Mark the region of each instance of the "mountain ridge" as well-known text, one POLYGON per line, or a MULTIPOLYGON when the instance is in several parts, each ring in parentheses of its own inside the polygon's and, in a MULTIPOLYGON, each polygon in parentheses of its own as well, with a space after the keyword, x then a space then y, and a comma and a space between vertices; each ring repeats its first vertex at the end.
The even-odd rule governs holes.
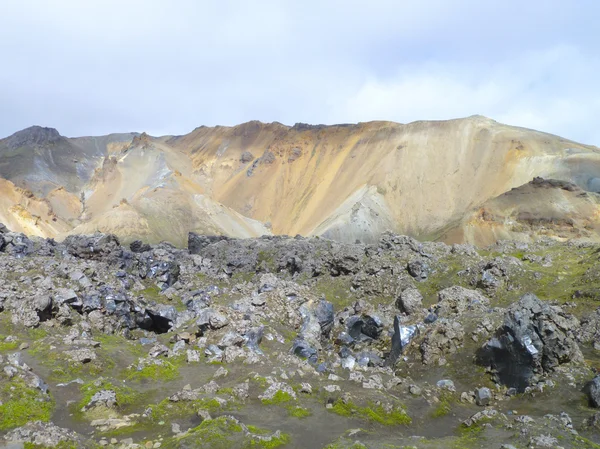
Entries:
MULTIPOLYGON (((50 130, 50 144, 36 136, 45 128, 31 127, 0 140, 0 176, 51 204, 52 213, 68 224, 68 232, 40 231, 48 237, 62 238, 70 232, 114 232, 125 240, 143 237, 151 241, 165 240, 184 246, 189 231, 247 237, 264 234, 321 235, 343 241, 374 241, 385 229, 422 238, 443 238, 452 223, 469 223, 468 217, 486 203, 539 177, 572 182, 588 192, 600 191, 600 149, 542 132, 502 124, 479 115, 451 120, 419 121, 403 124, 387 121, 329 125, 265 123, 255 120, 233 126, 198 127, 183 136, 152 136, 144 132, 68 138, 50 130), (20 135, 21 147, 14 148, 14 135, 20 135)), ((468 237, 474 233, 463 233, 465 241, 481 244, 490 240, 468 237)), ((596 240, 595 232, 587 236, 596 240)))

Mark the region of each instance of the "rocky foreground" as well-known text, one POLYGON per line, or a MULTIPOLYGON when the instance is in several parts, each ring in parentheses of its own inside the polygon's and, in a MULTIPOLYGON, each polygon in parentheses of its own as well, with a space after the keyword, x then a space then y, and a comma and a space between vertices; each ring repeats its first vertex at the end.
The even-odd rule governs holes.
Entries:
POLYGON ((343 244, 319 238, 270 237, 240 240, 191 234, 185 251, 166 244, 151 246, 138 241, 126 248, 112 235, 70 236, 63 242, 25 237, 0 226, 0 442, 0 447, 118 448, 451 448, 600 447, 600 378, 594 375, 600 364, 600 245, 543 241, 531 244, 501 242, 489 248, 419 242, 408 237, 386 234, 375 245, 343 244))

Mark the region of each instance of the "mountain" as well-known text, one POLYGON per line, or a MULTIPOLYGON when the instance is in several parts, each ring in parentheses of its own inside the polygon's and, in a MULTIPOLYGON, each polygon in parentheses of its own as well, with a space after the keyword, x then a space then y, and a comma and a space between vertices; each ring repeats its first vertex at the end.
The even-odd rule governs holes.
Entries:
POLYGON ((595 214, 600 182, 600 149, 541 132, 505 125, 481 116, 445 121, 421 121, 412 123, 374 122, 333 126, 250 122, 232 127, 199 127, 187 135, 154 137, 142 133, 116 134, 100 137, 65 138, 51 128, 31 127, 0 141, 0 176, 11 183, 3 187, 12 191, 1 218, 23 232, 62 238, 66 233, 113 232, 126 241, 139 238, 153 242, 164 240, 184 246, 189 231, 245 237, 273 234, 319 235, 338 240, 371 242, 387 229, 420 238, 456 242, 489 243, 505 237, 527 239, 543 235, 561 239, 580 238, 599 240, 595 214), (553 185, 542 190, 529 182, 536 177, 572 185, 571 190, 553 185), (26 211, 37 218, 33 220, 16 219, 26 211), (552 223, 566 223, 571 219, 572 225, 558 227, 552 223))

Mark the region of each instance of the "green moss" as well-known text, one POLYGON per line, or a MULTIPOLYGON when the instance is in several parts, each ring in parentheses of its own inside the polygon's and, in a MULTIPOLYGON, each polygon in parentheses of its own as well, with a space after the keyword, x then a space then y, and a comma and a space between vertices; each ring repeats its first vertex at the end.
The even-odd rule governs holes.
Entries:
POLYGON ((4 341, 0 342, 0 352, 7 351, 13 351, 17 349, 19 345, 19 343, 15 341, 9 342, 4 341))
POLYGON ((451 412, 452 408, 452 402, 456 401, 453 394, 449 392, 443 392, 440 396, 439 401, 431 414, 432 418, 439 418, 445 416, 451 412))
MULTIPOLYGON (((51 447, 54 449, 80 449, 80 446, 73 442, 62 441, 57 444, 58 445, 51 447)), ((28 442, 25 442, 23 448, 26 449, 49 449, 49 447, 28 442)))
POLYGON ((147 301, 154 302, 164 302, 166 298, 161 294, 161 289, 155 285, 151 285, 146 288, 138 292, 138 294, 144 297, 147 301))
POLYGON ((575 434, 574 439, 574 443, 575 443, 574 447, 584 449, 600 449, 600 445, 593 442, 581 436, 575 434))
POLYGON ((38 361, 50 371, 48 378, 55 382, 67 382, 77 377, 96 377, 101 374, 105 373, 115 367, 115 361, 111 356, 101 349, 97 350, 99 356, 97 359, 85 364, 68 360, 62 351, 52 350, 49 344, 45 340, 34 341, 28 352, 32 356, 38 359, 38 361))
POLYGON ((248 448, 257 448, 272 449, 288 444, 291 440, 289 435, 284 433, 280 433, 279 436, 272 436, 270 440, 256 439, 252 439, 243 447, 248 448))
POLYGON ((266 377, 264 377, 259 375, 255 375, 251 380, 257 383, 257 384, 263 388, 265 388, 268 384, 266 377))
POLYGON ((275 393, 275 395, 270 399, 262 399, 261 402, 266 405, 273 405, 280 404, 292 401, 293 397, 288 393, 280 390, 275 393))
POLYGON ((368 447, 363 444, 359 442, 349 442, 343 441, 345 442, 337 442, 329 444, 322 449, 368 449, 368 447))
POLYGON ((14 428, 25 425, 26 423, 37 420, 46 421, 50 420, 54 407, 54 402, 51 396, 44 395, 39 391, 29 387, 20 379, 15 379, 3 386, 0 392, 0 401, 3 403, 0 406, 0 431, 14 428))
POLYGON ((142 394, 132 388, 125 386, 116 386, 109 381, 102 379, 87 383, 81 386, 80 390, 83 394, 82 400, 78 403, 77 408, 79 410, 89 403, 94 394, 102 390, 113 390, 115 393, 118 407, 122 407, 136 403, 141 398, 142 394))
POLYGON ((30 339, 34 340, 34 341, 43 339, 47 337, 48 335, 48 330, 44 327, 39 326, 41 327, 33 328, 29 328, 27 329, 27 333, 30 339))
POLYGON ((108 334, 99 334, 94 336, 94 340, 100 342, 100 346, 99 351, 105 355, 110 356, 111 353, 118 352, 125 352, 135 357, 143 357, 147 355, 147 350, 137 341, 130 340, 120 335, 108 334))
POLYGON ((407 425, 411 423, 411 419, 403 409, 393 409, 389 412, 384 409, 383 406, 371 404, 366 407, 360 407, 349 401, 344 403, 343 401, 339 400, 334 403, 333 407, 328 410, 341 416, 350 417, 357 417, 365 420, 377 422, 383 425, 407 425))
POLYGON ((146 366, 139 370, 134 368, 133 369, 129 369, 126 375, 126 379, 134 381, 152 380, 157 381, 168 381, 173 380, 179 377, 179 368, 178 364, 167 360, 162 360, 162 364, 151 364, 146 366))
POLYGON ((152 410, 151 418, 153 422, 169 421, 175 418, 180 417, 195 415, 199 409, 203 409, 213 414, 229 409, 234 408, 234 403, 230 401, 226 403, 222 403, 216 399, 212 398, 204 398, 192 401, 183 401, 173 402, 166 399, 155 405, 149 406, 152 410))
POLYGON ((239 443, 243 437, 242 433, 243 429, 236 421, 226 417, 220 417, 215 419, 203 421, 200 425, 190 430, 184 435, 165 442, 162 447, 168 449, 173 449, 183 447, 202 449, 229 449, 235 447, 240 447, 239 443))
POLYGON ((459 426, 458 431, 459 437, 453 440, 450 447, 453 449, 465 449, 477 445, 478 448, 481 445, 483 429, 483 424, 490 421, 485 419, 469 427, 463 425, 459 426))
POLYGON ((318 278, 313 288, 316 294, 323 296, 337 308, 343 308, 352 304, 358 298, 350 291, 351 281, 345 276, 332 277, 328 276, 324 276, 318 278))
POLYGON ((268 435, 272 433, 271 431, 257 427, 258 426, 248 425, 247 428, 250 433, 254 435, 243 447, 246 448, 276 448, 289 443, 290 439, 289 435, 283 433, 279 433, 279 435, 273 435, 268 439, 256 438, 256 436, 268 435))
POLYGON ((300 406, 289 406, 288 408, 287 406, 288 414, 289 416, 297 418, 304 418, 312 415, 311 411, 307 409, 300 406))

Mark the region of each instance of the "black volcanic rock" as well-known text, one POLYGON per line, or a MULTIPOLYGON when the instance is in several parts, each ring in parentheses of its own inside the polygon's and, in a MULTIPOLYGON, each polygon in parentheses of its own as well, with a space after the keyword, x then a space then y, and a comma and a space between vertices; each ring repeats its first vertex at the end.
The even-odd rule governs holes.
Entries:
POLYGON ((582 361, 583 357, 573 335, 579 327, 579 321, 574 317, 565 313, 560 309, 552 307, 532 294, 527 294, 509 308, 505 316, 504 323, 496 332, 495 336, 483 345, 478 354, 478 363, 492 368, 496 374, 496 381, 522 392, 536 381, 541 374, 551 371, 561 364, 582 361))

